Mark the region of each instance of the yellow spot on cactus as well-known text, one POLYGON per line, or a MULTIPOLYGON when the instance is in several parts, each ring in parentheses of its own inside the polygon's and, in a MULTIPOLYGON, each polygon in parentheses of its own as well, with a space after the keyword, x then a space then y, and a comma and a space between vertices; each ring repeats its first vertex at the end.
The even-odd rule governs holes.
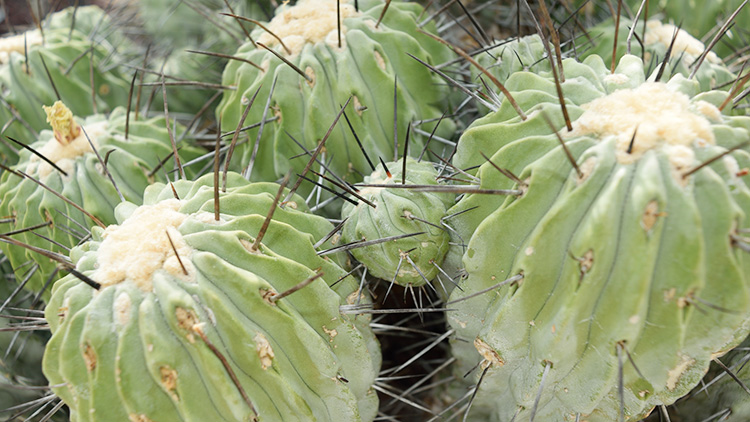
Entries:
POLYGON ((97 365, 97 358, 94 350, 89 343, 84 344, 83 357, 86 367, 89 372, 93 371, 97 365))
POLYGON ((261 362, 262 369, 265 370, 272 365, 272 361, 275 356, 270 344, 265 336, 261 333, 257 333, 254 338, 256 345, 256 352, 257 352, 261 362))
POLYGON ((374 50, 373 55, 374 53, 375 60, 377 64, 382 70, 386 70, 386 66, 385 61, 381 54, 376 50, 374 50))
POLYGON ((675 389, 681 377, 689 368, 695 361, 695 360, 687 356, 683 355, 680 362, 673 368, 668 372, 668 378, 666 383, 666 387, 671 391, 675 389))
MULTIPOLYGON (((267 26, 271 32, 279 37, 291 52, 292 56, 299 54, 305 45, 324 42, 334 47, 338 47, 337 0, 301 0, 292 6, 281 6, 276 15, 267 26)), ((342 46, 344 42, 344 35, 346 28, 343 23, 344 19, 361 15, 355 9, 351 1, 341 0, 340 11, 342 39, 342 46)), ((264 33, 258 38, 258 42, 270 47, 279 45, 278 40, 268 33, 264 33)), ((280 52, 287 54, 283 47, 280 52)))
POLYGON ((143 414, 129 414, 128 417, 130 422, 153 422, 153 421, 143 414))
POLYGON ((91 276, 104 287, 127 281, 134 282, 142 291, 152 291, 151 279, 154 272, 161 270, 187 281, 191 280, 195 273, 190 258, 192 251, 176 228, 186 219, 187 215, 179 212, 180 202, 174 198, 151 205, 145 205, 137 208, 130 217, 120 225, 109 226, 103 233, 104 239, 100 245, 97 258, 98 269, 91 276), (188 276, 185 276, 175 254, 175 249, 188 272, 188 276), (172 248, 166 233, 168 229, 175 248, 172 248))
POLYGON ((177 371, 168 366, 161 366, 160 369, 160 379, 162 387, 167 390, 167 391, 174 401, 179 401, 179 397, 176 392, 177 386, 178 375, 177 371))
POLYGON ((643 214, 642 218, 641 225, 646 232, 650 231, 656 223, 658 218, 664 214, 659 212, 659 205, 657 201, 651 200, 647 205, 643 214))
POLYGON ((190 343, 194 343, 194 335, 193 337, 194 327, 200 322, 196 314, 193 310, 186 309, 178 306, 175 310, 175 314, 178 324, 179 328, 187 332, 186 337, 190 343))
POLYGON ((76 138, 80 133, 80 128, 74 120, 72 112, 65 104, 58 100, 51 107, 47 106, 42 106, 47 116, 47 121, 51 126, 54 132, 56 140, 64 145, 68 144, 76 138))
POLYGON ((488 344, 484 341, 477 337, 474 341, 474 345, 477 350, 484 359, 484 362, 482 363, 483 369, 490 365, 501 366, 505 364, 504 360, 500 357, 498 353, 488 344))
POLYGON ((324 325, 322 328, 325 333, 330 337, 329 342, 333 342, 334 338, 338 335, 338 333, 336 329, 327 329, 324 325))

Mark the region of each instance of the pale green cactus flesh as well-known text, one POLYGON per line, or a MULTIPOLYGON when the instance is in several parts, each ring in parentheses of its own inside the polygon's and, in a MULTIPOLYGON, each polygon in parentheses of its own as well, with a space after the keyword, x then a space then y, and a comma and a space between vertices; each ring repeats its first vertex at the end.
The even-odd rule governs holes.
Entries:
MULTIPOLYGON (((640 40, 633 37, 630 44, 630 54, 642 57, 646 66, 654 72, 664 66, 663 77, 667 81, 672 75, 679 74, 688 77, 692 73, 698 59, 707 47, 692 34, 672 24, 665 23, 657 19, 650 19, 644 24, 641 19, 635 27, 635 35, 645 39, 640 40), (663 63, 672 40, 676 36, 668 62, 665 67, 663 63)), ((694 77, 700 84, 701 90, 706 91, 718 88, 729 90, 732 86, 732 82, 736 77, 718 55, 713 52, 709 52, 698 69, 694 77)), ((594 45, 590 48, 586 48, 581 57, 582 60, 593 54, 599 55, 606 61, 611 60, 614 43, 614 22, 610 19, 590 29, 594 45)), ((633 23, 629 20, 621 17, 616 56, 618 60, 628 52, 627 39, 633 23)))
POLYGON ((748 334, 750 310, 749 258, 739 248, 750 210, 750 190, 742 178, 750 161, 750 154, 743 150, 729 151, 750 137, 750 118, 723 114, 717 108, 728 94, 716 91, 701 93, 698 83, 676 74, 668 83, 644 82, 643 63, 635 56, 625 56, 612 76, 600 58, 592 56, 585 63, 565 60, 566 83, 562 84, 574 131, 565 129, 551 78, 529 73, 513 74, 507 84, 529 118, 524 123, 504 109, 484 119, 485 131, 478 137, 479 123, 460 140, 458 154, 485 149, 495 165, 512 171, 524 183, 519 186, 486 162, 478 171, 482 189, 516 189, 520 195, 504 198, 468 194, 455 209, 477 208, 451 220, 470 239, 463 260, 467 277, 451 295, 453 312, 447 315, 460 340, 454 342, 454 354, 468 369, 481 359, 487 369, 474 404, 476 420, 527 420, 534 412, 535 420, 576 421, 617 421, 622 403, 626 421, 636 421, 648 414, 654 406, 671 403, 688 392, 703 376, 712 358, 736 346, 748 334), (538 115, 544 110, 558 130, 579 170, 574 170, 551 127, 538 115), (723 157, 690 174, 701 163, 728 151, 723 157), (490 292, 467 298, 488 288, 490 292))
MULTIPOLYGON (((254 39, 277 52, 305 73, 304 78, 267 50, 248 42, 234 54, 257 64, 262 70, 238 60, 230 61, 224 71, 223 85, 236 87, 226 91, 217 113, 224 131, 234 130, 250 100, 259 88, 258 95, 245 121, 247 125, 260 122, 272 85, 276 82, 267 117, 273 120, 265 124, 257 150, 257 158, 250 176, 252 180, 276 180, 292 168, 300 173, 309 159, 295 141, 312 151, 325 135, 342 105, 351 97, 346 113, 366 152, 372 157, 394 158, 394 87, 397 78, 399 154, 403 146, 407 125, 419 119, 438 119, 448 108, 446 101, 449 91, 443 82, 426 67, 407 55, 409 53, 432 65, 446 62, 452 58, 451 50, 417 30, 416 18, 423 9, 417 3, 392 2, 379 25, 377 23, 385 4, 377 1, 359 1, 359 12, 352 2, 341 1, 341 47, 339 47, 336 20, 336 0, 315 1, 305 0, 291 6, 282 6, 268 27, 285 42, 288 51, 272 36, 259 29, 252 33, 254 39)), ((358 181, 370 169, 343 117, 326 141, 324 157, 331 160, 330 170, 348 181, 358 181)), ((238 146, 232 165, 238 169, 248 166, 253 155, 258 130, 249 131, 249 140, 238 146)), ((455 126, 447 117, 440 125, 438 135, 450 137, 455 126)), ((412 136, 411 151, 420 151, 427 137, 412 136)), ((418 126, 429 134, 435 122, 418 126)), ((427 25, 423 30, 434 31, 434 25, 427 25)), ((303 184, 303 191, 311 188, 303 184)))
POLYGON ((410 285, 418 287, 434 279, 439 274, 439 268, 448 249, 450 237, 446 229, 440 225, 447 208, 453 204, 453 194, 399 188, 404 180, 406 185, 419 185, 428 190, 431 185, 438 189, 437 174, 432 163, 406 158, 406 178, 403 178, 403 157, 400 161, 380 164, 371 175, 365 177, 363 184, 381 185, 385 187, 363 187, 357 193, 371 203, 360 201, 358 205, 346 202, 342 210, 342 219, 346 219, 341 234, 341 242, 368 241, 418 233, 422 234, 351 250, 352 255, 363 264, 370 275, 405 286, 410 285))
POLYGON ((372 385, 380 366, 379 347, 365 317, 351 317, 340 312, 340 306, 368 299, 358 293, 358 283, 333 260, 318 256, 314 244, 334 227, 323 218, 310 214, 301 197, 295 195, 281 208, 277 208, 257 250, 253 246, 279 187, 269 183, 249 183, 237 174, 229 173, 227 192, 220 193, 220 218, 215 220, 213 174, 193 182, 179 181, 170 186, 155 184, 146 190, 143 207, 125 202, 116 208, 119 225, 95 231, 93 240, 73 250, 78 270, 102 285, 98 291, 70 275, 56 284, 45 314, 53 333, 44 356, 44 371, 57 394, 70 406, 73 421, 252 421, 371 421, 375 417, 378 400, 372 385), (324 275, 294 294, 275 300, 275 296, 320 273, 324 275))
MULTIPOLYGON (((29 146, 55 164, 59 170, 28 150, 21 151, 19 163, 0 177, 0 215, 12 218, 12 222, 4 225, 3 233, 36 227, 33 233, 27 231, 13 235, 13 239, 67 256, 67 249, 78 244, 94 221, 68 202, 58 197, 53 190, 84 209, 104 225, 114 223, 114 208, 122 200, 89 142, 93 143, 102 160, 106 158, 108 171, 124 199, 133 202, 140 202, 145 187, 174 167, 174 159, 168 158, 173 150, 163 117, 137 121, 131 114, 127 139, 125 135, 126 111, 119 107, 107 116, 100 114, 76 121, 64 105, 59 102, 48 108, 54 131, 42 131, 38 140, 29 146), (165 165, 158 175, 150 174, 164 158, 165 165), (47 186, 48 190, 39 185, 37 181, 47 186), (29 176, 24 178, 20 172, 29 176)), ((25 288, 38 292, 53 271, 56 263, 36 252, 2 242, 2 249, 21 278, 31 274, 25 288)), ((180 144, 180 155, 184 158, 197 157, 198 151, 193 147, 180 144)), ((178 126, 177 137, 185 130, 178 126)))
POLYGON ((32 142, 36 133, 48 127, 42 106, 51 104, 58 98, 50 80, 54 81, 60 99, 66 103, 76 116, 89 116, 95 112, 104 113, 127 104, 130 80, 121 73, 112 63, 119 59, 115 51, 117 46, 110 44, 109 39, 115 41, 124 39, 101 9, 95 6, 80 8, 75 18, 75 27, 71 30, 72 9, 53 14, 43 32, 37 29, 13 36, 0 39, 0 88, 4 102, 15 110, 13 114, 4 104, 0 109, 0 115, 4 124, 10 123, 2 134, 27 143, 32 142), (92 96, 92 77, 94 94, 92 96), (50 76, 45 69, 45 63, 50 76))

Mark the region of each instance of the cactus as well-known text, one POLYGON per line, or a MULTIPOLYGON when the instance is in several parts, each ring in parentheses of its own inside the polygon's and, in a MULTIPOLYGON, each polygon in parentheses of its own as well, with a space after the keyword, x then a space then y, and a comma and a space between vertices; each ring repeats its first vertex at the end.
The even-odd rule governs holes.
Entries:
POLYGON ((410 285, 418 287, 427 283, 437 276, 444 257, 447 252, 450 238, 446 229, 441 226, 441 219, 453 201, 453 193, 421 192, 408 189, 400 189, 398 185, 405 181, 405 185, 433 186, 437 189, 437 174, 432 163, 420 162, 406 156, 397 162, 379 164, 371 175, 365 177, 363 184, 384 185, 384 187, 364 187, 357 194, 369 202, 361 201, 357 205, 347 202, 342 209, 342 219, 346 219, 342 229, 341 240, 346 243, 364 240, 373 240, 417 233, 423 234, 360 248, 352 249, 351 254, 365 265, 370 275, 405 286, 410 285), (403 160, 406 160, 406 177, 403 179, 403 160))
MULTIPOLYGON (((77 116, 90 116, 96 112, 104 113, 127 104, 130 81, 111 62, 119 60, 115 52, 116 46, 107 41, 122 43, 124 39, 101 9, 94 5, 79 10, 75 15, 75 28, 71 27, 73 20, 73 7, 52 15, 43 32, 37 29, 13 36, 0 39, 0 89, 3 93, 4 106, 0 108, 2 121, 10 126, 4 128, 3 134, 25 142, 31 142, 38 132, 46 128, 45 115, 41 107, 61 98, 77 116), (101 34, 106 34, 108 39, 102 38, 101 34), (13 107, 12 113, 7 107, 13 107)), ((10 148, 2 151, 14 163, 15 155, 10 148)))
MULTIPOLYGON (((461 207, 481 201, 479 211, 462 213, 468 227, 476 227, 463 259, 468 277, 453 291, 451 307, 458 310, 447 315, 459 338, 470 342, 454 341, 454 356, 464 360, 474 348, 474 364, 481 356, 485 373, 473 408, 492 420, 572 420, 617 421, 622 406, 624 420, 636 421, 648 414, 654 406, 671 403, 686 393, 702 378, 712 358, 734 348, 750 330, 750 285, 742 235, 750 208, 750 191, 741 178, 750 156, 740 148, 750 135, 750 118, 723 114, 717 109, 727 94, 719 91, 701 92, 697 83, 676 74, 669 82, 647 82, 642 61, 634 56, 624 56, 613 75, 597 55, 581 63, 565 60, 566 82, 561 85, 574 131, 560 130, 571 160, 543 116, 556 128, 564 128, 554 83, 540 74, 517 73, 506 83, 529 118, 521 122, 500 112, 485 118, 487 137, 494 130, 492 163, 519 176, 520 184, 502 175, 488 162, 479 171, 482 189, 514 188, 516 194, 498 202, 469 194, 461 207), (548 92, 547 101, 530 101, 548 92), (488 288, 493 291, 477 296, 472 295, 488 288)), ((469 130, 459 142, 459 154, 488 144, 474 145, 469 130)))
POLYGON ((45 314, 53 334, 44 356, 44 372, 58 395, 70 406, 73 421, 125 420, 246 421, 371 421, 375 416, 378 398, 371 386, 380 366, 379 347, 368 326, 368 318, 354 318, 340 312, 339 306, 362 300, 355 281, 332 259, 318 257, 314 244, 333 228, 326 220, 309 213, 301 197, 294 195, 283 209, 277 208, 266 230, 262 227, 279 186, 272 183, 248 183, 239 174, 229 173, 226 193, 219 194, 220 216, 216 221, 212 174, 191 182, 179 181, 170 186, 156 184, 147 188, 142 206, 124 202, 116 208, 119 225, 94 230, 93 239, 72 251, 78 271, 100 285, 97 291, 71 274, 57 283, 45 314), (297 293, 282 298, 282 294, 305 280, 314 280, 297 293))
MULTIPOLYGON (((655 72, 664 66, 663 78, 667 79, 678 73, 686 77, 690 76, 698 59, 705 50, 705 46, 684 29, 680 29, 676 26, 656 19, 649 19, 645 24, 645 31, 642 20, 637 24, 635 34, 645 38, 639 41, 634 37, 631 42, 631 54, 642 57, 648 68, 655 72), (663 63, 669 47, 676 34, 675 41, 671 51, 669 62, 665 67, 663 63)), ((709 51, 694 77, 699 81, 701 90, 708 91, 720 87, 725 90, 729 90, 736 77, 723 62, 717 54, 709 51)), ((614 43, 614 23, 609 19, 590 29, 590 34, 595 40, 595 45, 583 52, 582 59, 593 54, 600 55, 605 61, 611 60, 614 43)), ((617 55, 618 60, 627 53, 627 37, 633 22, 622 17, 618 36, 617 55)))
MULTIPOLYGON (((86 231, 94 222, 103 225, 114 223, 114 208, 122 199, 140 203, 143 189, 156 177, 149 172, 156 169, 162 159, 167 159, 172 152, 172 148, 164 119, 130 120, 128 136, 125 136, 126 112, 121 108, 116 109, 108 116, 98 114, 76 122, 71 111, 62 102, 56 102, 52 107, 44 107, 54 131, 42 131, 38 141, 29 146, 46 159, 25 150, 21 152, 18 165, 0 175, 0 215, 12 218, 13 222, 4 230, 9 231, 33 229, 15 234, 12 239, 66 256, 67 250, 86 237, 86 231), (86 210, 86 214, 50 191, 56 192, 86 210), (100 158, 107 163, 105 173, 100 158), (97 156, 92 149, 89 140, 96 148, 97 156)), ((55 268, 55 263, 34 251, 3 243, 1 246, 15 270, 31 271, 26 287, 34 292, 40 289, 55 268)), ((180 156, 194 158, 198 154, 194 147, 182 146, 180 156)), ((174 160, 166 160, 164 172, 170 169, 174 160)))
MULTIPOLYGON (((329 129, 340 107, 351 95, 351 106, 346 110, 348 118, 368 154, 387 158, 394 156, 394 83, 397 83, 398 133, 402 140, 408 124, 417 119, 437 119, 449 107, 443 102, 448 93, 442 81, 406 53, 432 64, 444 62, 452 58, 450 49, 418 32, 415 20, 423 8, 415 3, 392 2, 379 25, 378 21, 385 4, 377 1, 359 1, 359 11, 349 2, 341 1, 341 47, 338 43, 336 0, 319 1, 301 0, 294 6, 282 6, 267 28, 284 41, 285 48, 271 35, 261 30, 252 32, 254 39, 290 61, 304 73, 304 78, 268 51, 252 43, 243 44, 235 55, 254 62, 260 69, 238 60, 230 61, 224 72, 223 85, 234 86, 236 90, 226 91, 217 112, 224 131, 234 130, 251 98, 258 89, 258 104, 252 105, 245 124, 258 123, 264 112, 264 103, 276 81, 267 118, 275 120, 266 124, 258 145, 254 145, 257 132, 253 131, 248 142, 238 147, 233 163, 235 168, 248 167, 257 147, 257 164, 250 173, 251 180, 277 180, 291 167, 299 172, 306 164, 306 157, 291 159, 304 151, 294 143, 295 139, 309 150, 313 150, 329 129)), ((364 157, 355 144, 350 130, 342 121, 332 132, 325 145, 327 158, 332 158, 330 170, 350 182, 357 181, 368 167, 364 157)), ((454 125, 446 118, 437 132, 450 138, 454 125)), ((425 142, 422 136, 412 136, 412 151, 420 151, 425 142)), ((426 124, 421 127, 428 132, 432 127, 426 124)), ((434 25, 427 25, 424 30, 434 30, 434 25)))

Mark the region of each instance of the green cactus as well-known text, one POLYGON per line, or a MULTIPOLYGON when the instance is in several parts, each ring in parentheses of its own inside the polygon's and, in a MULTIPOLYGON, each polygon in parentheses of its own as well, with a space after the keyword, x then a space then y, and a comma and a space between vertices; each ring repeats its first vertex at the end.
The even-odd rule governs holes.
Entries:
MULTIPOLYGON (((80 8, 75 17, 75 27, 71 29, 73 7, 52 15, 43 32, 37 29, 28 31, 22 34, 0 39, 0 89, 3 93, 4 104, 0 109, 0 117, 6 126, 2 133, 24 142, 31 142, 39 131, 47 127, 42 105, 50 104, 59 99, 66 102, 76 116, 90 116, 96 111, 102 113, 127 104, 130 80, 113 66, 118 57, 114 53, 116 46, 107 41, 120 42, 124 39, 101 9, 95 6, 80 8), (100 37, 107 32, 108 40, 100 37), (50 81, 50 76, 55 85, 56 92, 50 81), (92 98, 92 76, 94 93, 92 98), (12 113, 7 107, 13 107, 12 113)), ((10 148, 2 151, 12 163, 15 159, 15 155, 10 148)))
MULTIPOLYGON (((54 163, 57 169, 26 149, 21 152, 19 163, 0 177, 0 215, 13 219, 12 223, 6 225, 4 231, 8 232, 37 227, 32 232, 17 233, 12 239, 67 256, 67 250, 80 242, 89 226, 97 223, 72 205, 38 184, 40 182, 84 209, 102 225, 114 223, 114 207, 123 199, 133 202, 140 202, 143 189, 157 177, 149 173, 173 152, 164 118, 141 120, 130 119, 128 137, 125 137, 126 113, 123 108, 116 108, 109 116, 95 115, 76 122, 69 109, 59 101, 53 107, 46 107, 54 131, 42 131, 38 141, 30 145, 38 153, 54 163), (89 140, 96 146, 99 156, 107 162, 107 170, 119 190, 119 194, 90 145, 89 140)), ((19 246, 3 243, 0 247, 8 257, 14 269, 27 271, 35 265, 39 266, 26 285, 29 290, 38 291, 57 264, 48 258, 19 246)), ((181 144, 180 157, 197 157, 197 149, 181 144)), ((173 168, 174 159, 167 159, 163 172, 173 168)), ((181 130, 174 135, 179 138, 181 130)))
MULTIPOLYGON (((403 180, 403 157, 400 161, 380 164, 371 175, 365 177, 363 184, 388 185, 393 187, 362 187, 358 194, 369 202, 360 201, 358 205, 347 202, 342 209, 342 219, 346 219, 341 234, 341 240, 346 243, 364 240, 373 240, 417 233, 423 234, 360 248, 352 249, 351 254, 363 264, 373 276, 405 286, 410 285, 419 287, 434 279, 439 274, 439 268, 448 249, 450 237, 446 229, 441 226, 441 219, 453 202, 454 194, 418 191, 398 188, 403 180)), ((433 163, 421 162, 407 157, 405 185, 438 186, 437 175, 433 163)))
MULTIPOLYGON (((229 62, 224 72, 223 85, 236 87, 226 91, 217 113, 224 131, 235 129, 250 99, 259 88, 257 104, 253 105, 245 122, 249 124, 260 122, 272 86, 276 83, 267 118, 276 119, 265 125, 257 150, 257 164, 250 173, 251 180, 277 180, 293 167, 299 173, 307 162, 307 156, 291 158, 305 152, 293 141, 298 140, 307 150, 313 150, 327 132, 342 104, 352 97, 347 116, 368 154, 388 158, 394 156, 394 85, 397 76, 398 134, 402 143, 408 125, 418 119, 437 119, 449 106, 444 102, 449 92, 446 84, 406 52, 432 65, 448 61, 452 56, 451 50, 417 30, 416 18, 423 8, 415 3, 393 1, 378 27, 377 23, 385 4, 378 1, 359 1, 359 11, 351 2, 341 1, 341 47, 339 47, 336 20, 336 0, 319 1, 303 0, 277 11, 275 19, 266 25, 285 42, 286 49, 272 36, 259 29, 253 32, 254 39, 288 59, 304 73, 304 78, 265 49, 250 43, 243 45, 235 55, 251 61, 262 69, 237 60, 229 62)), ((325 143, 326 158, 332 159, 329 169, 349 182, 359 181, 368 166, 343 118, 325 143)), ((239 169, 248 166, 253 155, 256 131, 251 131, 248 142, 238 147, 232 164, 239 169)), ((449 119, 444 119, 437 134, 449 138, 455 126, 449 119)), ((427 137, 411 136, 412 151, 420 151, 427 137)), ((429 133, 435 122, 419 126, 429 133)), ((431 32, 435 26, 429 25, 423 29, 431 32)))
MULTIPOLYGON (((647 66, 655 72, 660 68, 675 34, 676 38, 670 54, 670 59, 663 72, 665 80, 678 73, 686 77, 690 76, 697 61, 705 49, 705 45, 683 29, 678 30, 677 26, 663 22, 657 19, 650 19, 644 24, 642 20, 636 26, 635 35, 644 39, 639 40, 634 37, 631 41, 631 54, 642 57, 647 66)), ((729 90, 736 77, 715 53, 709 52, 694 77, 699 81, 701 90, 708 91, 720 87, 725 90, 729 90)), ((580 58, 584 59, 593 54, 599 55, 606 61, 611 60, 614 43, 614 22, 609 19, 590 29, 589 32, 594 40, 595 45, 586 49, 580 58)), ((633 25, 630 20, 621 17, 616 56, 618 60, 627 53, 627 39, 630 29, 633 25)))
POLYGON ((174 420, 197 421, 340 421, 371 421, 375 417, 378 400, 372 385, 380 367, 379 347, 365 318, 341 314, 339 306, 366 300, 358 291, 358 283, 332 259, 317 256, 314 243, 326 236, 333 226, 324 219, 309 213, 301 197, 294 195, 284 209, 277 208, 257 249, 254 245, 279 186, 268 183, 249 183, 236 173, 229 173, 226 192, 220 193, 220 220, 215 220, 213 174, 193 182, 179 181, 170 186, 157 184, 146 189, 143 206, 123 202, 116 209, 119 225, 94 230, 94 239, 72 251, 78 270, 101 285, 98 291, 71 275, 57 282, 45 314, 53 334, 44 356, 44 372, 58 395, 70 406, 73 421, 174 420), (276 296, 321 272, 323 276, 292 295, 282 298, 276 296))
POLYGON ((451 295, 453 311, 447 316, 460 341, 454 341, 454 355, 469 368, 481 359, 486 372, 475 401, 476 414, 491 420, 526 420, 534 413, 537 420, 617 421, 622 403, 625 420, 638 421, 656 405, 671 403, 686 393, 702 378, 712 358, 736 346, 748 333, 750 317, 749 261, 740 248, 750 206, 750 190, 741 177, 750 163, 750 153, 734 149, 750 138, 750 117, 725 115, 717 109, 726 97, 726 92, 701 92, 698 83, 676 74, 669 82, 647 82, 642 61, 633 55, 623 57, 613 75, 597 55, 582 62, 564 60, 566 80, 562 88, 574 131, 566 131, 552 80, 543 74, 516 73, 506 83, 528 118, 524 121, 504 109, 485 118, 481 137, 476 136, 480 123, 460 139, 458 155, 485 149, 494 164, 518 176, 520 184, 500 174, 491 163, 484 163, 478 172, 483 189, 515 189, 515 196, 504 198, 468 194, 455 209, 478 208, 452 220, 470 239, 463 261, 468 276, 451 295), (546 114, 561 136, 578 169, 573 169, 558 138, 544 119, 546 114), (699 164, 723 153, 728 154, 693 173, 699 164), (492 291, 471 298, 487 288, 492 291))

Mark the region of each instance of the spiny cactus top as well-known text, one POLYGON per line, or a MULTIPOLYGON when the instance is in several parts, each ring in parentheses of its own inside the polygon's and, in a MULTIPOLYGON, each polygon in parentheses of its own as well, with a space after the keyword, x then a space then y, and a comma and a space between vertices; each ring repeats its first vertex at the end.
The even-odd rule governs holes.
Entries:
MULTIPOLYGON (((168 158, 173 151, 164 118, 137 120, 131 116, 127 138, 125 134, 126 110, 117 107, 110 115, 94 115, 82 120, 75 120, 71 111, 61 102, 56 102, 52 107, 44 107, 53 130, 42 131, 39 140, 30 145, 39 155, 25 149, 21 151, 19 163, 0 177, 0 214, 13 222, 4 225, 3 232, 20 231, 13 239, 67 256, 67 250, 84 238, 89 226, 99 223, 104 225, 114 223, 114 208, 122 199, 139 203, 145 187, 160 175, 152 171, 159 169, 160 161, 165 160, 163 172, 173 168, 174 159, 168 158), (56 192, 86 210, 86 214, 51 191, 56 192), (106 161, 106 172, 101 164, 106 161), (91 149, 93 144, 99 156, 91 149), (23 229, 33 229, 34 233, 28 232, 23 229)), ((30 277, 27 287, 36 292, 52 274, 55 264, 48 258, 19 246, 2 243, 2 249, 21 278, 30 277)), ((195 148, 183 145, 179 153, 184 158, 198 156, 195 148)))
MULTIPOLYGON (((691 75, 698 59, 704 52, 706 46, 687 31, 676 26, 656 19, 649 19, 645 24, 640 20, 636 26, 635 35, 644 39, 638 39, 634 36, 631 41, 631 54, 642 57, 650 73, 664 67, 663 76, 665 80, 678 73, 686 77, 691 75), (667 65, 662 65, 674 37, 671 53, 667 65)), ((711 51, 706 56, 694 77, 699 81, 701 89, 705 91, 719 88, 729 90, 735 77, 719 56, 711 51)), ((611 60, 614 43, 614 21, 608 20, 590 29, 594 45, 589 48, 585 47, 582 58, 598 53, 605 61, 611 60)), ((627 54, 627 37, 633 24, 630 20, 622 18, 620 22, 617 47, 617 60, 627 54)))
MULTIPOLYGON (((534 411, 538 420, 617 421, 620 407, 618 384, 621 380, 625 420, 637 421, 658 404, 668 404, 689 391, 703 376, 711 359, 738 345, 750 328, 750 274, 745 233, 749 227, 750 191, 743 178, 750 163, 750 154, 740 148, 750 139, 750 117, 724 115, 718 107, 728 95, 723 91, 701 92, 697 83, 676 74, 669 82, 646 82, 641 59, 625 55, 612 75, 597 55, 583 63, 565 60, 566 81, 562 88, 574 130, 565 129, 553 82, 541 74, 517 73, 506 83, 529 118, 522 122, 501 110, 485 119, 487 134, 494 130, 492 163, 517 175, 519 184, 501 174, 487 162, 478 171, 483 189, 515 189, 518 195, 499 199, 485 195, 468 195, 457 208, 479 207, 452 220, 475 228, 463 259, 468 276, 450 298, 455 301, 486 289, 491 291, 453 304, 448 317, 459 338, 475 343, 454 342, 455 355, 463 360, 473 351, 475 358, 467 367, 483 359, 486 371, 474 408, 492 415, 494 420, 527 420, 534 411), (567 151, 543 117, 544 112, 563 138, 567 151)), ((475 139, 469 131, 460 142, 470 150, 475 139)))
MULTIPOLYGON (((342 216, 346 221, 342 229, 341 238, 342 242, 367 241, 417 233, 423 234, 354 249, 350 252, 364 265, 373 276, 402 285, 422 286, 438 275, 440 265, 448 249, 449 236, 446 229, 440 225, 447 208, 453 204, 454 194, 419 191, 399 188, 403 180, 403 159, 396 162, 380 164, 370 176, 365 177, 364 184, 382 185, 386 187, 363 187, 358 194, 370 202, 361 201, 356 206, 348 202, 343 205, 342 216)), ((405 158, 407 162, 405 184, 438 187, 437 174, 432 163, 417 161, 411 158, 405 158)))
POLYGON ((364 317, 353 318, 339 312, 340 305, 367 300, 357 291, 358 285, 334 260, 317 256, 314 244, 334 227, 324 219, 309 213, 301 197, 294 195, 284 209, 277 208, 261 242, 255 244, 279 186, 267 183, 250 183, 230 172, 226 192, 220 194, 220 217, 215 219, 213 175, 207 175, 194 182, 180 181, 168 186, 157 184, 147 188, 143 206, 123 202, 117 207, 118 225, 95 231, 93 240, 72 251, 79 271, 100 285, 98 291, 71 275, 58 282, 45 312, 53 334, 45 352, 44 371, 55 391, 71 408, 73 421, 370 421, 375 417, 378 400, 372 385, 380 366, 379 347, 364 317), (324 274, 298 292, 285 297, 279 295, 320 273, 324 274))
POLYGON ((12 113, 5 104, 0 109, 0 116, 4 122, 13 120, 3 134, 30 143, 37 132, 47 128, 42 105, 50 104, 59 98, 67 104, 76 116, 88 116, 98 112, 108 112, 127 103, 130 81, 114 65, 117 56, 112 54, 115 47, 100 35, 105 34, 113 40, 123 40, 123 36, 112 29, 111 22, 102 10, 95 6, 80 9, 75 18, 75 27, 71 27, 73 7, 52 15, 49 27, 45 27, 43 32, 37 29, 13 36, 0 39, 0 85, 3 101, 14 108, 12 113))
MULTIPOLYGON (((286 173, 290 167, 300 171, 309 160, 295 140, 308 150, 313 150, 325 135, 341 106, 351 97, 351 103, 346 111, 347 117, 369 155, 388 159, 394 156, 394 84, 397 78, 398 135, 402 145, 408 123, 421 119, 438 119, 448 106, 445 102, 448 92, 444 83, 424 66, 406 54, 410 53, 427 63, 438 64, 451 59, 451 50, 417 31, 416 18, 423 9, 416 3, 392 2, 379 25, 378 20, 385 6, 384 2, 369 0, 359 1, 359 11, 351 1, 340 1, 341 39, 339 46, 337 24, 337 0, 302 0, 291 6, 283 6, 267 26, 283 43, 261 29, 252 33, 255 40, 291 62, 303 72, 303 77, 260 45, 249 43, 242 46, 235 55, 251 61, 259 67, 237 60, 229 61, 224 73, 223 85, 234 86, 235 90, 227 90, 217 111, 223 130, 234 130, 254 93, 260 90, 244 124, 260 122, 270 90, 275 85, 268 112, 262 138, 255 145, 256 131, 250 132, 249 141, 240 147, 233 160, 235 168, 247 167, 257 147, 257 158, 251 174, 252 180, 275 180, 286 173)), ((368 165, 343 117, 325 144, 325 156, 332 171, 349 181, 359 180, 359 174, 368 172, 368 165)), ((454 126, 447 118, 440 126, 439 133, 449 137, 454 126)), ((412 151, 419 151, 425 139, 420 136, 412 136, 412 151)), ((426 124, 419 127, 429 133, 431 126, 426 124)), ((435 29, 427 25, 424 30, 435 29)))

